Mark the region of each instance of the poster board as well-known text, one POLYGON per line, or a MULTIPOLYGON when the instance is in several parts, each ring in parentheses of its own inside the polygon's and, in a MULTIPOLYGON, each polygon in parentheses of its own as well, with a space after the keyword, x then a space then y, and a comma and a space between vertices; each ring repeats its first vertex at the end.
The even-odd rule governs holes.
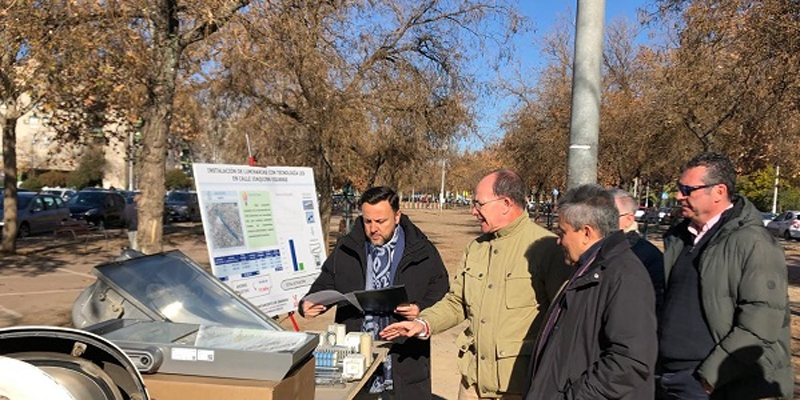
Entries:
POLYGON ((236 165, 194 164, 193 169, 205 235, 213 274, 267 315, 271 316, 296 310, 297 304, 316 278, 325 259, 324 238, 321 227, 312 168, 300 167, 253 167, 236 165))

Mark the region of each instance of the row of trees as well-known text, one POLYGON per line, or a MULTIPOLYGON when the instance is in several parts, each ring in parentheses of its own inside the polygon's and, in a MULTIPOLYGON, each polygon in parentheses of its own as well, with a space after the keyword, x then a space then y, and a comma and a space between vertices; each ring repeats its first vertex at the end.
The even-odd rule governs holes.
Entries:
POLYGON ((243 163, 245 133, 249 134, 260 165, 309 165, 314 167, 323 220, 327 226, 332 187, 350 179, 364 187, 379 182, 397 185, 426 174, 424 161, 441 156, 448 145, 470 129, 473 117, 469 105, 479 88, 464 63, 506 47, 507 40, 522 24, 514 10, 502 1, 390 0, 163 0, 59 1, 17 0, 0 6, 0 99, 2 111, 5 202, 4 251, 15 251, 16 169, 15 127, 20 116, 34 109, 51 114, 50 122, 62 141, 84 141, 84 133, 110 123, 141 127, 141 147, 138 163, 142 194, 139 229, 144 253, 161 251, 165 151, 173 139, 194 143, 194 158, 214 162, 243 163))
MULTIPOLYGON (((660 191, 677 179, 681 165, 698 152, 706 150, 723 151, 731 156, 743 176, 780 165, 786 183, 797 185, 800 157, 794 156, 800 142, 798 134, 800 83, 800 2, 781 0, 660 0, 642 14, 644 25, 635 25, 625 21, 616 21, 607 26, 604 54, 598 176, 601 184, 628 187, 636 180, 660 191), (651 28, 661 36, 652 36, 646 45, 635 39, 644 28, 651 28)), ((564 21, 545 37, 541 45, 548 62, 534 87, 518 90, 523 104, 505 121, 506 135, 494 150, 502 162, 523 171, 528 184, 543 193, 565 185, 570 109, 573 27, 564 21)))
MULTIPOLYGON (((508 39, 527 26, 506 1, 388 0, 55 0, 17 0, 0 5, 0 95, 5 183, 3 251, 14 251, 17 170, 15 128, 21 115, 35 109, 51 116, 50 123, 64 142, 84 142, 86 135, 111 122, 142 131, 138 167, 143 197, 140 219, 144 252, 161 251, 165 152, 172 142, 189 142, 196 161, 243 164, 247 154, 246 133, 260 165, 306 165, 314 167, 325 232, 331 213, 331 191, 350 179, 359 189, 380 183, 408 190, 426 185, 436 189, 442 160, 448 160, 448 188, 471 188, 482 174, 501 165, 520 170, 530 186, 542 193, 565 186, 570 109, 573 27, 565 21, 539 44, 547 63, 534 84, 506 85, 522 105, 504 120, 504 139, 482 151, 454 155, 457 140, 476 131, 473 101, 492 90, 468 67, 478 59, 489 71, 515 52, 508 39)), ((798 171, 792 149, 797 146, 800 2, 781 0, 656 0, 650 13, 643 13, 644 26, 619 21, 607 27, 600 134, 599 178, 602 184, 629 187, 634 180, 660 188, 675 180, 680 165, 695 152, 712 149, 728 152, 745 175, 780 163, 782 171, 798 171), (634 40, 644 27, 663 34, 646 45, 634 40)))

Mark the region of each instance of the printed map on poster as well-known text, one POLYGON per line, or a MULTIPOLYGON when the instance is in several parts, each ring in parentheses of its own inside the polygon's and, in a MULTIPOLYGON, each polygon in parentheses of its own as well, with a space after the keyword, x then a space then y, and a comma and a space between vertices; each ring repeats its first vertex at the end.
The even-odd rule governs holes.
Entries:
POLYGON ((319 273, 325 258, 325 254, 312 168, 298 167, 274 167, 264 168, 234 165, 194 164, 193 169, 213 274, 269 316, 296 310, 297 303, 307 291, 319 273))

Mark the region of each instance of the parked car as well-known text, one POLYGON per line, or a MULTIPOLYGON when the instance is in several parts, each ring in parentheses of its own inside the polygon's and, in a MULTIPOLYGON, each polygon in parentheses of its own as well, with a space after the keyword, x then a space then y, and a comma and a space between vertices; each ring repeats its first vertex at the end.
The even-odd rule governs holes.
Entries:
POLYGON ((70 198, 67 202, 72 218, 78 220, 84 220, 93 225, 101 227, 119 227, 123 226, 122 215, 126 203, 124 197, 116 191, 100 189, 83 189, 70 198))
POLYGON ((683 214, 681 206, 674 206, 668 209, 668 213, 662 217, 661 222, 662 224, 671 226, 676 224, 683 219, 683 214))
POLYGON ((763 212, 762 215, 762 222, 765 227, 777 217, 779 215, 769 212, 763 212))
POLYGON ((800 239, 800 221, 797 219, 800 218, 800 211, 790 210, 791 211, 786 211, 767 224, 766 228, 774 235, 788 240, 793 238, 796 239, 800 239))
POLYGON ((172 191, 167 196, 165 202, 165 214, 169 221, 200 221, 200 213, 197 195, 196 191, 172 191))
POLYGON ((43 187, 41 192, 46 193, 52 194, 61 197, 65 201, 66 201, 77 192, 73 189, 56 187, 55 188, 49 187, 43 187))
MULTIPOLYGON (((21 238, 40 233, 52 233, 64 222, 70 219, 70 213, 64 202, 60 197, 46 193, 24 192, 17 192, 18 201, 17 214, 18 232, 17 236, 21 238)), ((0 231, 2 231, 3 224, 3 210, 0 206, 0 231)), ((5 197, 0 192, 0 203, 1 205, 5 197)))
MULTIPOLYGON (((639 208, 644 211, 640 219, 641 222, 645 222, 649 224, 660 224, 662 220, 665 216, 669 214, 669 208, 665 207, 658 208, 654 207, 649 208, 645 209, 639 208)), ((638 212, 634 214, 636 216, 638 212)))
POLYGON ((635 220, 638 221, 643 221, 643 219, 646 213, 647 209, 643 206, 639 206, 639 208, 635 211, 634 216, 635 220))

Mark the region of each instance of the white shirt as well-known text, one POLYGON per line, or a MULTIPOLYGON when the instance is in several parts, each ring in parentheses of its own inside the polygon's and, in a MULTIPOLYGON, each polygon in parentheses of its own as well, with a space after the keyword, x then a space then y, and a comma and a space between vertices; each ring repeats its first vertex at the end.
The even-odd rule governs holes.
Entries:
POLYGON ((688 228, 687 228, 690 233, 694 235, 694 245, 697 245, 705 234, 720 220, 723 213, 734 206, 731 204, 721 212, 707 221, 701 228, 699 231, 698 231, 693 224, 689 224, 688 228))

